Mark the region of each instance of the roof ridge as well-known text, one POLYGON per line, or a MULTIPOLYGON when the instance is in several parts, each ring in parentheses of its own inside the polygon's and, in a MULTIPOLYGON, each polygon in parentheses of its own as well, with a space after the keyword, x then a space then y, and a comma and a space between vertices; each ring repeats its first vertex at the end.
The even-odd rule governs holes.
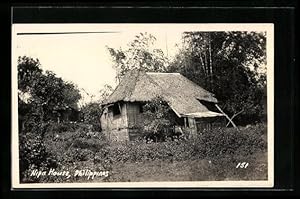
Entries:
POLYGON ((123 100, 126 98, 130 98, 132 95, 136 87, 136 85, 138 81, 140 76, 143 75, 140 70, 131 70, 129 74, 130 74, 130 78, 132 76, 134 76, 134 80, 132 81, 134 81, 134 85, 130 88, 129 93, 129 95, 124 97, 123 100))
MULTIPOLYGON (((108 102, 110 97, 113 96, 114 93, 117 92, 118 88, 122 85, 122 82, 126 80, 126 78, 127 80, 129 75, 129 79, 131 77, 134 70, 131 70, 127 72, 119 82, 120 83, 116 86, 114 90, 109 96, 102 104, 104 105, 108 103, 106 102, 108 102)), ((137 82, 136 80, 139 75, 139 72, 138 70, 138 75, 136 76, 135 77, 135 83, 134 81, 135 85, 131 88, 130 87, 129 93, 130 91, 129 98, 132 95, 133 91, 135 88, 137 82)), ((123 96, 123 100, 127 97, 126 95, 124 98, 123 96)))

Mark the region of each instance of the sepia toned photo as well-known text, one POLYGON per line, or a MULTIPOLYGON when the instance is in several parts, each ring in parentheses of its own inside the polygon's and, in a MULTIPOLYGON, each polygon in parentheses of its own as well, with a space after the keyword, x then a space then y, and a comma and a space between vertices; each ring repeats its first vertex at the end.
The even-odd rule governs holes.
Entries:
POLYGON ((273 24, 148 24, 12 24, 12 129, 12 176, 13 188, 72 188, 76 187, 117 188, 152 187, 164 188, 173 187, 181 188, 188 187, 200 188, 207 187, 272 187, 274 183, 274 92, 273 77, 274 63, 273 24))

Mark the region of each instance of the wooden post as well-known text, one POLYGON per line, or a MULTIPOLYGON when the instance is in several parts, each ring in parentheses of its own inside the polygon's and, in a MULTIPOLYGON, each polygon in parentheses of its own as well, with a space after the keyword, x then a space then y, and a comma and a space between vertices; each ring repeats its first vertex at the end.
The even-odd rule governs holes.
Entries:
POLYGON ((120 114, 122 114, 122 112, 120 111, 122 111, 120 103, 117 103, 119 108, 120 114))
POLYGON ((234 124, 234 122, 230 119, 228 115, 224 113, 220 107, 216 104, 215 103, 216 108, 230 121, 233 126, 233 127, 237 129, 237 131, 239 131, 238 127, 234 124))
MULTIPOLYGON (((231 118, 232 121, 237 115, 238 115, 244 111, 242 110, 239 112, 234 114, 231 118)), ((230 124, 230 120, 226 125, 226 127, 230 124)))

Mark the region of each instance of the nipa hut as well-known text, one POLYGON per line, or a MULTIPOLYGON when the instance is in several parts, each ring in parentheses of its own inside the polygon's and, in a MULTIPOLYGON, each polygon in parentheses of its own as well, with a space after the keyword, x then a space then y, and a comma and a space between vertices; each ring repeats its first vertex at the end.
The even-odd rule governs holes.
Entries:
POLYGON ((218 102, 214 95, 178 73, 159 73, 145 72, 133 70, 127 73, 122 79, 114 91, 103 104, 103 112, 100 119, 102 129, 105 134, 110 140, 121 141, 129 141, 134 139, 139 136, 139 133, 135 127, 139 124, 143 124, 143 120, 142 107, 145 103, 150 101, 158 96, 165 100, 170 107, 174 112, 174 116, 179 123, 173 129, 180 129, 183 133, 184 129, 189 129, 193 133, 201 132, 205 128, 210 128, 213 124, 217 125, 225 121, 223 115, 216 110, 215 109, 214 104, 218 102))

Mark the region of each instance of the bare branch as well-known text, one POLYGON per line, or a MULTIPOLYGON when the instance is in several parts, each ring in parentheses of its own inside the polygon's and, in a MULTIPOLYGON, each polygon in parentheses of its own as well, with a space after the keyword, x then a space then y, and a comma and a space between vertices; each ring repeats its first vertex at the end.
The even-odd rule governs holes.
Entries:
POLYGON ((234 124, 234 123, 228 116, 228 115, 224 113, 222 109, 216 104, 215 103, 216 108, 230 121, 235 129, 237 129, 238 133, 239 131, 238 127, 234 124))

